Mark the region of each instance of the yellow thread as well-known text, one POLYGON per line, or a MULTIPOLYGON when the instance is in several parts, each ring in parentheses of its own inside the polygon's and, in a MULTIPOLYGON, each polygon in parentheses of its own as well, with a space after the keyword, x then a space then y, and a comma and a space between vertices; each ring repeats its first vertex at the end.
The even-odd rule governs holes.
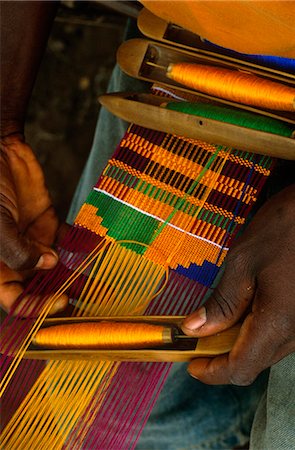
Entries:
MULTIPOLYGON (((78 364, 66 362, 50 364, 48 371, 38 379, 31 391, 8 426, 4 434, 8 448, 27 450, 43 448, 62 448, 70 431, 75 424, 79 416, 85 412, 94 395, 98 391, 103 397, 104 387, 119 365, 102 363, 98 367, 91 364, 81 364, 80 360, 78 364), (36 428, 39 435, 36 441, 36 428), (101 384, 107 378, 105 385, 101 384)), ((88 277, 87 286, 79 300, 81 308, 78 312, 84 315, 90 310, 94 315, 101 314, 104 310, 109 314, 120 315, 142 313, 151 299, 158 295, 164 289, 168 279, 168 265, 155 264, 142 256, 119 245, 125 243, 131 243, 145 246, 149 252, 150 246, 134 241, 119 241, 115 243, 109 238, 94 256, 71 280, 63 285, 58 295, 66 290, 70 285, 90 264, 94 263, 91 273, 88 277), (155 289, 163 279, 164 272, 167 277, 162 288, 155 293, 155 289)), ((198 188, 203 206, 211 188, 212 179, 208 187, 198 188)), ((221 170, 221 166, 216 165, 216 170, 221 170)), ((205 159, 205 151, 201 159, 205 159)))
POLYGON ((37 333, 33 341, 33 345, 50 348, 61 349, 129 349, 155 347, 167 343, 166 335, 170 333, 170 338, 169 343, 172 343, 172 329, 166 326, 141 323, 109 322, 94 322, 57 325, 41 329, 37 333))
POLYGON ((252 74, 210 66, 185 63, 170 64, 167 72, 167 76, 181 84, 208 94, 237 102, 260 107, 278 110, 294 111, 295 107, 295 89, 291 87, 262 78, 252 74))
MULTIPOLYGON (((34 430, 38 423, 47 424, 51 424, 48 430, 44 432, 44 427, 39 430, 38 443, 38 448, 42 447, 47 448, 49 440, 56 446, 53 448, 60 448, 77 417, 85 411, 89 402, 94 394, 100 386, 101 377, 97 377, 92 371, 91 381, 94 376, 96 380, 94 388, 85 399, 84 391, 81 395, 81 386, 76 387, 78 396, 72 408, 65 409, 65 404, 61 405, 56 397, 56 409, 52 409, 55 403, 54 395, 48 393, 51 386, 55 386, 58 383, 63 387, 58 396, 64 399, 71 390, 66 378, 64 378, 64 370, 68 367, 67 363, 63 368, 57 364, 52 364, 50 372, 46 374, 45 380, 49 380, 50 386, 43 387, 43 391, 38 390, 36 394, 36 398, 32 403, 29 401, 35 397, 29 396, 14 417, 7 428, 7 434, 4 433, 4 443, 9 442, 9 448, 15 449, 20 448, 20 443, 22 449, 33 449, 36 443, 34 430), (21 411, 27 411, 23 418, 28 425, 23 430, 23 421, 19 419, 22 417, 21 411), (48 407, 44 407, 44 401, 40 402, 39 409, 36 400, 40 401, 45 396, 50 403, 45 403, 48 407), (19 427, 22 431, 21 436, 18 440, 18 432, 11 434, 12 429, 16 431, 19 427), (62 412, 62 417, 65 422, 64 433, 61 432, 62 426, 60 424, 62 412), (42 412, 36 415, 36 408, 42 412), (80 405, 78 412, 77 405, 80 405)), ((113 304, 110 309, 120 313, 130 314, 134 313, 134 305, 140 306, 140 314, 147 304, 146 297, 148 301, 160 292, 154 293, 154 289, 163 278, 163 267, 157 266, 151 262, 146 260, 139 255, 135 256, 141 258, 141 265, 139 265, 139 272, 141 276, 138 279, 138 284, 143 286, 147 284, 143 278, 147 277, 149 282, 144 293, 142 289, 137 291, 132 284, 130 289, 138 292, 131 292, 127 289, 124 296, 124 300, 122 303, 120 296, 113 298, 113 304)), ((68 373, 72 373, 75 386, 77 385, 84 372, 85 368, 80 372, 77 367, 73 368, 68 373)), ((111 245, 115 253, 120 250, 118 244, 127 243, 132 243, 147 246, 136 241, 118 241, 118 243, 111 245)), ((133 253, 130 250, 120 247, 123 252, 133 253)), ((112 366, 108 365, 104 373, 107 373, 112 366)), ((167 282, 168 267, 166 267, 166 284, 167 282)), ((42 380, 38 379, 36 383, 37 387, 42 380)), ((134 278, 134 270, 129 279, 134 278)), ((100 250, 105 250, 106 245, 100 250)), ((102 308, 97 308, 97 313, 102 308)), ((99 278, 98 273, 95 278, 99 278)), ((111 253, 108 249, 107 253, 111 253)))
POLYGON ((1 386, 0 397, 2 396, 8 384, 16 370, 26 350, 30 344, 34 335, 41 325, 51 309, 53 305, 60 296, 63 295, 70 286, 78 277, 92 262, 96 257, 103 249, 106 244, 104 241, 97 245, 93 251, 89 254, 81 264, 66 281, 59 289, 58 291, 48 298, 48 301, 40 315, 36 320, 33 326, 19 348, 9 369, 5 375, 2 380, 1 386))
POLYGON ((101 400, 118 366, 117 364, 102 362, 98 363, 79 361, 74 362, 58 361, 49 364, 38 379, 33 388, 4 431, 2 437, 2 448, 8 448, 12 450, 39 450, 41 447, 45 449, 61 449, 67 438, 69 432, 81 414, 85 411, 95 392, 99 389, 101 400), (36 439, 36 428, 38 433, 38 439, 36 439), (63 399, 62 404, 59 399, 63 399))
MULTIPOLYGON (((198 213, 202 208, 207 200, 210 193, 212 189, 216 184, 216 182, 228 158, 230 151, 228 150, 225 157, 221 159, 217 159, 214 161, 211 169, 213 176, 210 181, 207 189, 203 189, 203 195, 198 194, 198 197, 202 202, 194 216, 196 217, 198 213)), ((186 238, 184 232, 174 249, 171 253, 167 261, 169 265, 175 257, 182 245, 186 238)), ((199 183, 196 187, 197 190, 200 186, 199 183)), ((196 192, 192 195, 197 196, 196 192)))
MULTIPOLYGON (((87 316, 112 314, 109 308, 113 310, 118 306, 121 311, 124 305, 124 297, 131 306, 137 300, 140 304, 141 313, 143 312, 146 305, 162 291, 168 283, 169 273, 169 268, 167 264, 163 265, 153 265, 154 274, 150 274, 150 266, 151 262, 136 253, 121 246, 121 244, 135 244, 148 248, 150 247, 146 244, 131 240, 120 240, 111 244, 107 252, 103 257, 103 262, 97 261, 92 270, 85 285, 76 308, 73 315, 78 316, 82 314, 87 316), (162 279, 165 273, 165 281, 161 289, 154 293, 154 289, 162 279)), ((117 310, 116 315, 120 314, 117 310)))

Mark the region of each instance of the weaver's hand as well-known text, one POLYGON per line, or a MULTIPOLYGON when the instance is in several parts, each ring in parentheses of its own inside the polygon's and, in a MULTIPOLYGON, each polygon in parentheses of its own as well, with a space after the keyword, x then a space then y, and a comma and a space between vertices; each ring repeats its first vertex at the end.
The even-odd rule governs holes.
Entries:
POLYGON ((226 384, 247 385, 254 381, 258 374, 295 350, 295 200, 295 184, 272 198, 261 208, 244 234, 229 253, 224 274, 219 284, 205 306, 187 317, 183 324, 183 330, 186 334, 199 337, 214 334, 227 328, 242 320, 242 327, 237 341, 229 354, 211 359, 204 358, 192 361, 188 368, 191 375, 208 384, 226 384))
MULTIPOLYGON (((0 169, 1 173, 0 186, 0 227, 1 231, 0 238, 1 253, 0 270, 0 306, 8 312, 23 289, 22 283, 27 277, 32 275, 36 270, 53 268, 58 260, 58 256, 50 247, 54 242, 58 226, 58 221, 46 187, 42 170, 30 147, 24 143, 21 136, 11 136, 1 141, 0 169)), ((67 300, 63 297, 56 309, 64 309, 67 300)))

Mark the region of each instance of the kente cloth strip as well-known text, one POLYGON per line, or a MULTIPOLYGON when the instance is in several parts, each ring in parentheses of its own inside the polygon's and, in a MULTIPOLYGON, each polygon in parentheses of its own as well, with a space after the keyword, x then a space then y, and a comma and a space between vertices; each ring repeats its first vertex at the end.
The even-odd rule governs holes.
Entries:
POLYGON ((234 237, 245 221, 273 165, 273 161, 268 157, 188 139, 131 125, 79 213, 73 226, 59 247, 60 259, 58 266, 49 273, 36 275, 19 301, 18 314, 11 313, 4 322, 2 331, 3 427, 1 449, 123 449, 134 448, 171 367, 169 363, 119 363, 87 361, 32 361, 22 359, 35 331, 40 327, 51 305, 59 295, 66 293, 74 307, 74 316, 133 315, 185 315, 196 309, 208 294, 234 237), (27 293, 38 299, 33 307, 27 293))

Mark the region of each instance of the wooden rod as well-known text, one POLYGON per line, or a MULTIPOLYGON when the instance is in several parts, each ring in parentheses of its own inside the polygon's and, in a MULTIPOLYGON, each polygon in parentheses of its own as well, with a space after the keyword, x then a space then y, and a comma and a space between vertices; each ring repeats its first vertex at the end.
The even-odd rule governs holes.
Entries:
POLYGON ((146 61, 145 64, 158 68, 165 71, 166 73, 168 69, 166 66, 164 66, 160 65, 152 62, 150 61, 146 61))

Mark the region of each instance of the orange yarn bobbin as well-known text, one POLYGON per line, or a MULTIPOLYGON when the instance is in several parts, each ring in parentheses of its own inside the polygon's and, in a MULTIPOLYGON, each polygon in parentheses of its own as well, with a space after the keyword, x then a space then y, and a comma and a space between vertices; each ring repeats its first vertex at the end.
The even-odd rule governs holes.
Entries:
POLYGON ((46 328, 40 329, 33 340, 33 344, 40 347, 44 347, 56 349, 134 349, 153 347, 159 346, 173 342, 173 328, 165 326, 140 323, 98 322, 91 322, 87 323, 83 323, 56 325, 46 328))
POLYGON ((214 96, 249 105, 276 110, 291 111, 295 111, 295 89, 291 87, 264 79, 252 74, 209 66, 186 63, 177 63, 168 65, 167 76, 175 81, 186 86, 214 96))

